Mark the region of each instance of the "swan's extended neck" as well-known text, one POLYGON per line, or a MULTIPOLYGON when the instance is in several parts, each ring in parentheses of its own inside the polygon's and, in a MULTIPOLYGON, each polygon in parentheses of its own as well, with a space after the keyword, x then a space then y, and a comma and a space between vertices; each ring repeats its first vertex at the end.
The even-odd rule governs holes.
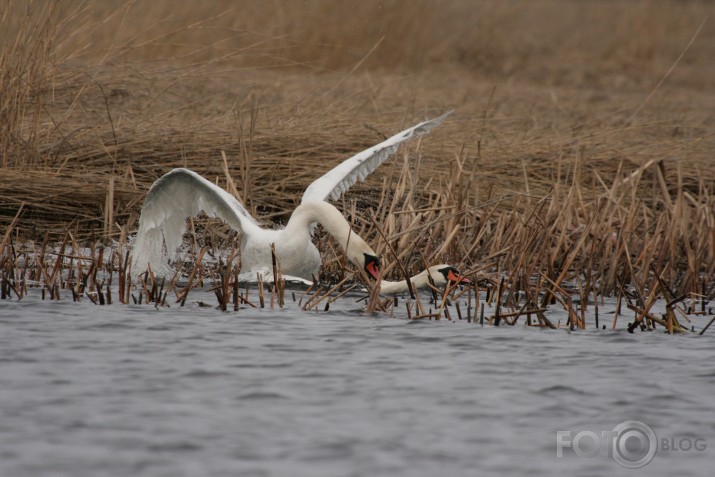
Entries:
POLYGON ((296 208, 289 221, 284 232, 290 234, 305 233, 309 228, 311 224, 320 223, 328 233, 332 235, 338 243, 346 252, 351 260, 355 261, 356 257, 364 253, 371 253, 372 251, 365 241, 357 234, 352 231, 350 225, 337 208, 327 202, 321 201, 312 201, 303 203, 296 208))
MULTIPOLYGON (((380 294, 392 294, 405 293, 409 291, 408 285, 406 280, 394 281, 382 280, 380 290, 380 294)), ((428 276, 429 270, 425 270, 409 278, 415 290, 426 287, 429 283, 429 279, 428 276)))

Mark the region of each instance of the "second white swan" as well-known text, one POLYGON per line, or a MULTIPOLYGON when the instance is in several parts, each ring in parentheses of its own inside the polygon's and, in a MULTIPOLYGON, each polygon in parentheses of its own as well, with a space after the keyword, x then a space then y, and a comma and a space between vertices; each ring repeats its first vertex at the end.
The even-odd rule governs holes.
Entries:
MULTIPOLYGON (((467 278, 463 277, 457 269, 446 264, 432 266, 411 277, 410 280, 414 289, 418 289, 427 288, 430 283, 430 277, 434 286, 439 287, 449 284, 469 284, 471 283, 467 278)), ((380 293, 386 295, 404 293, 410 291, 406 280, 398 281, 392 281, 382 280, 380 288, 380 293)))

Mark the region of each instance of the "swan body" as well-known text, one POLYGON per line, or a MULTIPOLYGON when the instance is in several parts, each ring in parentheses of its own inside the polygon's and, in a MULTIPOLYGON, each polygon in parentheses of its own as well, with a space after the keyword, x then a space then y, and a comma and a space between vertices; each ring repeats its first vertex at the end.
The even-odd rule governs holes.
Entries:
POLYGON ((270 243, 275 243, 276 256, 280 259, 282 273, 307 279, 318 272, 321 262, 320 254, 312 241, 311 226, 316 223, 320 223, 328 233, 332 235, 354 264, 377 279, 377 269, 371 270, 371 264, 380 265, 376 254, 358 234, 353 233, 349 224, 338 210, 331 204, 321 201, 302 202, 294 211, 284 229, 274 230, 261 229, 258 236, 251 236, 249 241, 245 233, 242 240, 242 267, 251 271, 272 269, 272 261, 270 243))
POLYGON ((340 212, 332 205, 323 201, 310 201, 301 203, 292 214, 284 229, 262 229, 245 210, 238 200, 222 189, 189 169, 174 169, 159 179, 152 187, 143 207, 137 236, 134 247, 133 271, 140 272, 150 265, 155 274, 162 276, 171 274, 164 248, 172 251, 179 247, 186 228, 185 218, 203 212, 220 218, 235 230, 242 232, 241 243, 241 272, 259 272, 264 275, 272 269, 272 257, 270 245, 274 243, 276 255, 279 259, 282 273, 306 279, 317 273, 321 264, 319 252, 312 242, 311 226, 318 222, 334 237, 353 263, 376 277, 377 270, 369 267, 380 264, 375 253, 357 234, 352 233, 350 226, 340 212))
POLYGON ((302 196, 301 203, 294 211, 284 229, 266 229, 261 227, 238 199, 193 171, 182 168, 174 169, 158 179, 150 188, 141 211, 137 236, 135 240, 132 267, 135 273, 141 273, 150 265, 155 274, 163 276, 172 274, 167 258, 180 246, 186 227, 186 219, 202 211, 220 219, 241 234, 241 272, 264 273, 273 269, 270 245, 274 244, 283 274, 309 279, 318 273, 321 262, 319 253, 312 241, 311 233, 315 224, 320 223, 338 242, 352 262, 377 279, 379 260, 372 249, 356 234, 352 233, 350 225, 336 208, 325 201, 329 199, 337 199, 358 180, 363 180, 396 151, 400 143, 413 137, 420 136, 440 124, 452 111, 437 118, 420 123, 346 160, 310 184, 302 196))
MULTIPOLYGON (((427 288, 430 283, 430 276, 435 286, 441 287, 449 283, 470 284, 469 280, 461 276, 457 269, 446 264, 432 266, 411 277, 410 280, 415 289, 427 288)), ((390 281, 382 280, 380 289, 380 293, 385 295, 405 293, 410 292, 406 280, 398 281, 390 281)))

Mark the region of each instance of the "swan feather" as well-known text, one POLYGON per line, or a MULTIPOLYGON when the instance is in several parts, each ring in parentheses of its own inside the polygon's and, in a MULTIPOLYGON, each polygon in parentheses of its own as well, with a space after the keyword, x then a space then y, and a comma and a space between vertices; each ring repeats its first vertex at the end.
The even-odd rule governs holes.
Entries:
POLYGON ((420 123, 393 136, 383 142, 363 151, 344 161, 310 184, 302 196, 302 202, 311 201, 336 200, 359 180, 363 181, 378 167, 397 150, 399 144, 413 137, 417 137, 426 133, 443 122, 443 120, 454 111, 449 111, 439 117, 420 123))
POLYGON ((186 228, 186 218, 197 215, 201 210, 208 215, 220 218, 235 230, 250 234, 260 233, 260 227, 238 199, 193 171, 180 168, 171 171, 160 178, 152 185, 142 208, 137 239, 134 245, 134 270, 143 270, 151 263, 155 272, 166 273, 168 265, 165 251, 172 255, 180 245, 186 228))

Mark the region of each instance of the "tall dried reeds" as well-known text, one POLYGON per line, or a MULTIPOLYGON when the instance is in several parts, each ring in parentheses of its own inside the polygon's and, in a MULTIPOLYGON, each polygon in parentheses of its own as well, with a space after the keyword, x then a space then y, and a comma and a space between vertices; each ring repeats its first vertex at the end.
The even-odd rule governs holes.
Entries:
MULTIPOLYGON (((26 253, 52 297, 63 285, 58 276, 65 259, 72 260, 73 275, 87 274, 93 259, 68 257, 65 248, 112 239, 123 244, 116 254, 114 282, 123 284, 117 301, 133 301, 126 283, 145 272, 125 270, 127 246, 144 194, 155 179, 175 166, 190 167, 238 195, 253 212, 271 222, 284 223, 307 184, 342 159, 382 140, 400 127, 456 106, 457 114, 435 132, 402 152, 338 203, 358 232, 386 259, 385 278, 400 279, 431 264, 447 261, 494 283, 501 322, 517 321, 516 310, 531 311, 541 325, 549 322, 538 310, 559 301, 569 313, 569 326, 584 327, 586 307, 605 295, 617 295, 638 309, 636 322, 651 326, 649 298, 660 296, 676 307, 678 298, 712 300, 715 269, 715 172, 709 165, 715 144, 712 132, 712 28, 700 20, 709 10, 708 4, 662 1, 619 4, 546 0, 515 8, 503 2, 479 2, 480 15, 473 16, 474 2, 363 2, 359 5, 281 2, 259 8, 255 2, 178 6, 173 2, 106 2, 90 6, 82 2, 8 2, 0 8, 0 227, 5 284, 19 272, 17 257, 26 253), (19 252, 10 247, 24 242, 43 245, 19 252), (324 20, 334 14, 355 28, 324 20), (257 23, 269 34, 255 33, 257 23)), ((227 255, 216 296, 225 308, 242 300, 233 284, 235 253, 227 255)), ((328 237, 320 236, 325 277, 340 281, 347 275, 328 237)), ((212 246, 231 248, 235 237, 214 222, 200 220, 212 246)), ((164 302, 157 284, 147 274, 142 297, 164 302)), ((678 313, 663 320, 669 330, 678 330, 678 313)), ((415 316, 431 315, 415 303, 408 305, 415 316)), ((375 309, 389 307, 375 298, 375 309)))

